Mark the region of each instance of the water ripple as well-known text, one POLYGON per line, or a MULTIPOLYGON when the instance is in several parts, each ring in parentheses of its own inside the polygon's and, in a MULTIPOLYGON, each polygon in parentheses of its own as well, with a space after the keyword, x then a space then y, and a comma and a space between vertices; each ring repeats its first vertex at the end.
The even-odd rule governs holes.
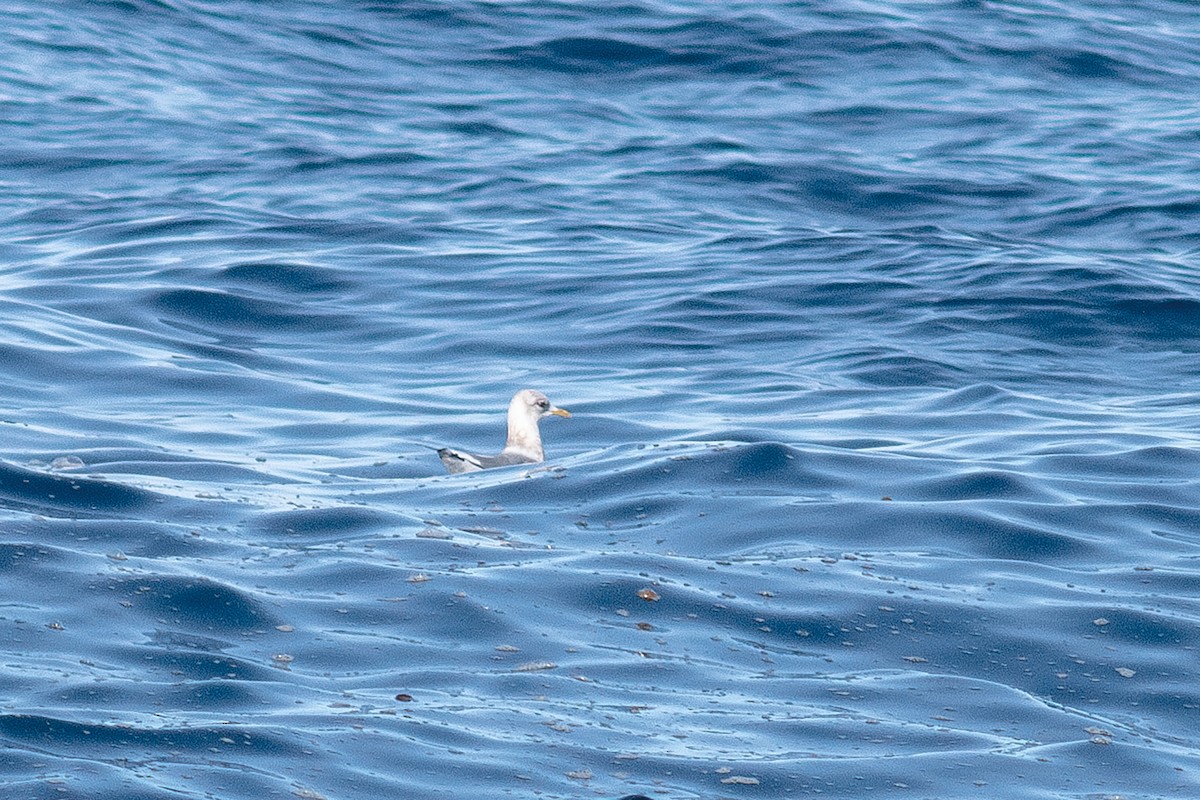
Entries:
POLYGON ((1179 100, 1197 86, 1200 31, 1186 3, 794 4, 357 3, 338 7, 295 0, 267 5, 161 2, 5 6, 0 54, 0 211, 8 225, 0 271, 3 461, 0 465, 1 784, 19 797, 226 798, 866 796, 1195 797, 1199 462, 1194 116, 1179 100), (436 447, 499 448, 507 399, 522 386, 540 387, 574 415, 542 426, 547 463, 445 476, 436 447))

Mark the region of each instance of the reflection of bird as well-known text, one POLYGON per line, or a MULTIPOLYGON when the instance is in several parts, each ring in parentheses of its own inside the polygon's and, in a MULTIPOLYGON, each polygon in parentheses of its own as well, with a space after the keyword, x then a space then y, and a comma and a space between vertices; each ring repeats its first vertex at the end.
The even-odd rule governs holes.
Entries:
POLYGON ((453 474, 518 464, 543 462, 544 456, 538 425, 539 420, 550 415, 570 417, 569 411, 553 406, 542 392, 525 388, 514 395, 508 408, 508 431, 505 447, 499 454, 492 456, 478 455, 448 448, 438 449, 438 455, 448 471, 453 474))

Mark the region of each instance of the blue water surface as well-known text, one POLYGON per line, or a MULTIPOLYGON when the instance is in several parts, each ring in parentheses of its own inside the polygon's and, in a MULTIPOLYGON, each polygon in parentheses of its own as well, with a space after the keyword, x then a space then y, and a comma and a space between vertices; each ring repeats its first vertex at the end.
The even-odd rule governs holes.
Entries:
POLYGON ((10 798, 378 800, 382 798, 864 798, 1180 798, 1200 796, 1200 160, 1200 14, 1176 0, 773 2, 33 2, 14 0, 0 10, 0 780, 10 798), (547 463, 449 477, 433 449, 499 450, 509 396, 528 385, 574 413, 543 423, 547 463))

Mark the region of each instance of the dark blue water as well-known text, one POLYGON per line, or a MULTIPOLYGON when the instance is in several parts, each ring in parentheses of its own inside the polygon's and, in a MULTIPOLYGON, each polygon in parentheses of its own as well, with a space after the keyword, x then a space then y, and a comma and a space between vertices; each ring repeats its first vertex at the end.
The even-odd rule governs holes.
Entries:
POLYGON ((656 798, 1179 798, 1200 796, 1200 111, 1200 17, 1189 2, 620 3, 8 2, 0 13, 0 776, 4 797, 121 799, 613 798, 638 791, 656 798), (498 450, 508 397, 529 385, 575 414, 543 423, 547 464, 447 477, 431 447, 498 450))

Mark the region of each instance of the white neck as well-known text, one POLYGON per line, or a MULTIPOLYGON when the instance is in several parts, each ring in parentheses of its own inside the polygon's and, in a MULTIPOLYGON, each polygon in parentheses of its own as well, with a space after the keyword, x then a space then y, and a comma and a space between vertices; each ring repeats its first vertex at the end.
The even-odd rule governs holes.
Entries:
POLYGON ((537 461, 545 460, 538 424, 538 420, 533 411, 523 399, 516 396, 510 404, 508 412, 508 432, 504 451, 518 453, 537 461))

